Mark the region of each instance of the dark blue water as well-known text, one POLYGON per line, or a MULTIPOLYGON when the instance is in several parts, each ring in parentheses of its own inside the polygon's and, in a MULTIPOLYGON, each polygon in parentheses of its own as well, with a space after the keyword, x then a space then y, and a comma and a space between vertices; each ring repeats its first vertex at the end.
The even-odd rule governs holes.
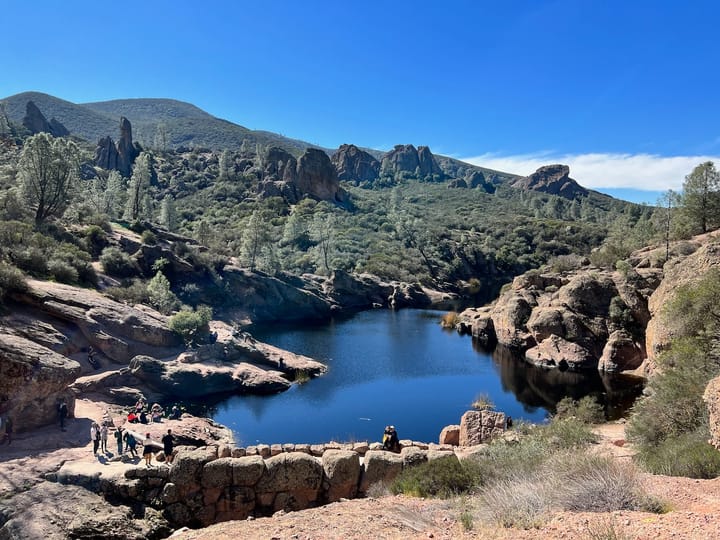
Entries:
POLYGON ((422 310, 374 310, 358 314, 350 319, 311 326, 257 328, 252 332, 258 339, 291 351, 312 357, 327 364, 330 369, 327 374, 273 396, 235 396, 217 406, 213 418, 233 430, 239 445, 286 443, 317 443, 329 441, 379 441, 385 424, 395 425, 401 438, 433 442, 445 425, 458 423, 478 395, 487 394, 498 409, 515 418, 536 422, 543 421, 559 399, 567 395, 577 398, 592 392, 606 401, 610 416, 619 414, 634 395, 638 386, 638 380, 602 379, 595 373, 588 375, 543 370, 527 365, 502 349, 489 353, 474 347, 472 339, 441 328, 438 323, 442 313, 422 310))

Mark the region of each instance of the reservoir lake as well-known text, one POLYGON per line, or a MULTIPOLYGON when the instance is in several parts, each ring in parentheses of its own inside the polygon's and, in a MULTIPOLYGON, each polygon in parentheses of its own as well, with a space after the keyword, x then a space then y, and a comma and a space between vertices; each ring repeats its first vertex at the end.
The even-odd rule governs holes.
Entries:
POLYGON ((544 422, 559 400, 568 395, 576 399, 592 394, 603 403, 609 418, 621 417, 642 390, 642 380, 634 377, 601 375, 594 371, 582 374, 543 369, 528 364, 503 348, 485 351, 469 337, 441 328, 439 322, 443 312, 411 309, 396 311, 380 309, 358 313, 350 318, 318 324, 277 325, 253 328, 252 333, 258 339, 290 351, 311 357, 326 364, 329 372, 302 384, 295 384, 289 391, 269 396, 234 396, 212 407, 212 418, 232 429, 239 447, 258 444, 380 441, 385 424, 395 425, 400 438, 426 442, 437 442, 440 431, 446 425, 459 424, 462 415, 479 395, 487 395, 497 408, 517 420, 544 422))

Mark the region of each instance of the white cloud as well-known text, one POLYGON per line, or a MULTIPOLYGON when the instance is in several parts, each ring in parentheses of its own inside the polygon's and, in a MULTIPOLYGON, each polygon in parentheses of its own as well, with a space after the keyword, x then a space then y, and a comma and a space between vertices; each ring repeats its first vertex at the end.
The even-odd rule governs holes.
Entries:
POLYGON ((720 156, 678 156, 668 157, 650 154, 606 154, 600 153, 578 154, 559 154, 548 152, 531 154, 502 156, 497 154, 484 154, 476 157, 460 158, 462 161, 488 168, 521 175, 529 175, 541 166, 556 163, 566 164, 570 166, 570 176, 586 187, 594 189, 605 188, 629 188, 652 191, 680 190, 685 177, 694 167, 703 162, 710 161, 720 164, 720 156))

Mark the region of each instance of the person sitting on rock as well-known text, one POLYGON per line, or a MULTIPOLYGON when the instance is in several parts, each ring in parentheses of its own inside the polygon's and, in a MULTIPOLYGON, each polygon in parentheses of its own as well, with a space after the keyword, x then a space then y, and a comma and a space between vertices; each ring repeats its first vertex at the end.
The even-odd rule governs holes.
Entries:
POLYGON ((127 417, 127 421, 130 423, 138 423, 139 421, 139 417, 134 413, 136 412, 130 412, 127 417))
POLYGON ((179 420, 181 417, 182 413, 180 409, 179 409, 177 405, 173 405, 171 411, 169 418, 173 420, 179 420))
POLYGON ((145 410, 142 410, 140 413, 139 418, 139 422, 142 424, 148 424, 148 419, 147 414, 145 410))
POLYGON ((153 423, 158 422, 158 423, 162 421, 163 412, 164 412, 161 406, 157 403, 154 403, 151 409, 151 419, 153 423))
POLYGON ((398 436, 395 427, 391 425, 385 427, 383 438, 383 450, 399 453, 401 449, 398 436))

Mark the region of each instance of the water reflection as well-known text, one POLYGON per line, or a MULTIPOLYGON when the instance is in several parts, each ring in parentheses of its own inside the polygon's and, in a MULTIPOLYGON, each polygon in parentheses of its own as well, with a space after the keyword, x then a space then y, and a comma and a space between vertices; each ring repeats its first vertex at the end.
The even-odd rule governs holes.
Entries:
MULTIPOLYGON (((624 415, 637 397, 642 393, 644 382, 642 378, 626 375, 618 375, 602 374, 598 371, 580 372, 563 371, 535 366, 525 361, 515 352, 499 344, 492 352, 492 358, 504 389, 512 392, 520 402, 531 411, 541 407, 553 413, 558 402, 567 396, 577 400, 591 394, 603 405, 607 419, 616 419, 624 415)), ((477 341, 473 339, 473 347, 476 351, 487 354, 487 350, 477 341)))

